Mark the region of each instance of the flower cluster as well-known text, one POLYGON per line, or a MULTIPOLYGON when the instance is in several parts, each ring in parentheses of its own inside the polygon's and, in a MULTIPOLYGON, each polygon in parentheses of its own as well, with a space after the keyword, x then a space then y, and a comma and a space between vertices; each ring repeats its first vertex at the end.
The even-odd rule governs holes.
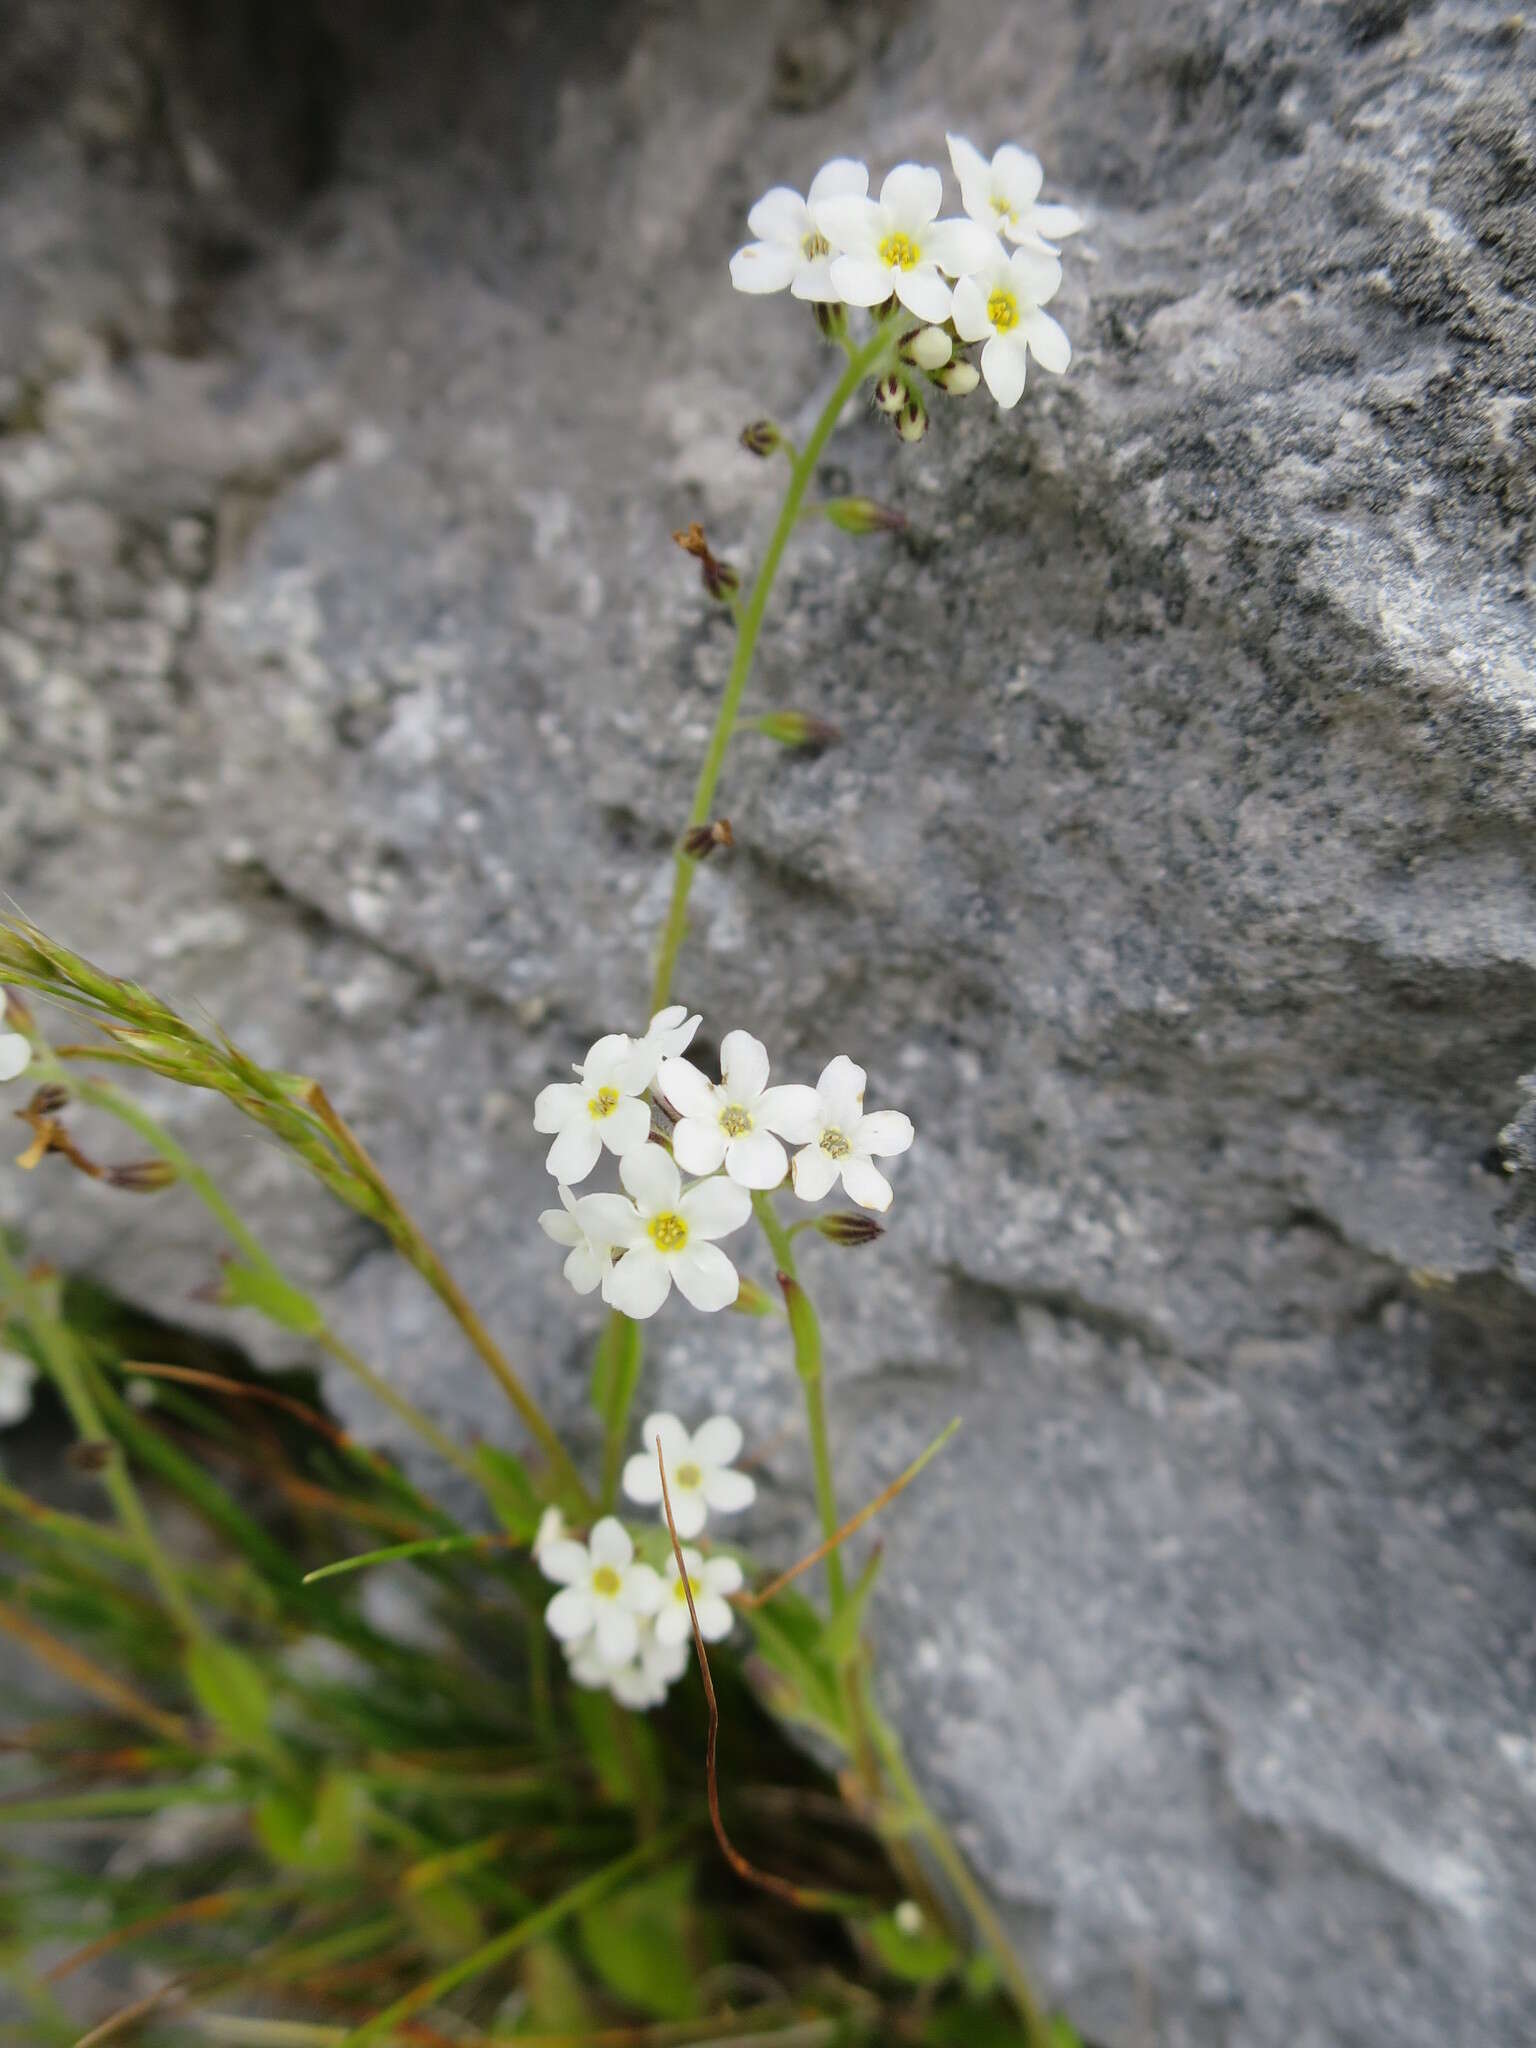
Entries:
MULTIPOLYGON (((691 1592, 701 1634, 708 1643, 725 1639, 733 1625, 729 1599, 743 1584, 742 1568, 731 1556, 704 1557, 696 1548, 682 1547, 683 1573, 670 1553, 661 1572, 637 1557, 633 1536, 614 1515, 598 1520, 584 1543, 569 1536, 558 1509, 549 1509, 533 1550, 543 1574, 560 1587, 545 1610, 546 1624, 564 1647, 573 1679, 582 1687, 609 1690, 622 1705, 639 1711, 659 1703, 688 1666, 692 1629, 687 1596, 691 1592)), ((648 1415, 641 1429, 644 1448, 627 1462, 622 1479, 627 1496, 644 1504, 661 1504, 663 1491, 655 1447, 659 1440, 679 1539, 700 1535, 710 1513, 735 1513, 755 1499, 754 1481, 733 1467, 742 1445, 742 1431, 730 1417, 715 1415, 692 1433, 671 1413, 648 1415)))
POLYGON ((912 1122, 898 1111, 864 1111, 865 1070, 841 1054, 826 1065, 815 1085, 769 1085, 769 1058, 762 1042, 743 1030, 725 1034, 718 1083, 682 1057, 701 1021, 678 1004, 656 1014, 643 1038, 611 1033, 592 1045, 573 1082, 550 1084, 535 1099, 534 1128, 553 1139, 545 1163, 557 1181, 561 1207, 541 1213, 540 1227, 567 1250, 564 1275, 580 1295, 600 1289, 607 1304, 638 1320, 652 1316, 675 1287, 694 1308, 712 1312, 732 1305, 740 1291, 737 1270, 717 1242, 747 1223, 754 1190, 773 1190, 789 1177, 796 1196, 809 1203, 823 1199, 839 1181, 853 1202, 881 1213, 890 1206, 893 1189, 874 1161, 906 1151, 914 1139, 912 1122), (573 1194, 607 1149, 616 1157, 623 1193, 573 1194), (668 1127, 668 1135, 652 1144, 654 1108, 668 1127))
MULTIPOLYGON (((1012 408, 1023 394, 1028 356, 1053 373, 1067 369, 1071 351, 1066 333, 1045 309, 1061 283, 1058 241, 1083 227, 1082 217, 1070 206, 1040 202, 1044 171, 1035 156, 1009 143, 987 159, 962 137, 948 136, 949 153, 961 194, 963 217, 940 218, 944 183, 939 169, 904 162, 884 179, 878 199, 869 196, 869 172, 863 163, 838 157, 820 169, 804 197, 789 187, 775 186, 752 207, 747 223, 755 238, 731 259, 731 282, 741 291, 760 295, 784 290, 821 308, 902 306, 924 325, 907 338, 903 358, 954 395, 974 389, 978 370, 955 352, 956 344, 983 344, 979 371, 1000 408, 1012 408)), ((904 370, 883 379, 877 398, 909 439, 918 439, 927 417, 904 370)))

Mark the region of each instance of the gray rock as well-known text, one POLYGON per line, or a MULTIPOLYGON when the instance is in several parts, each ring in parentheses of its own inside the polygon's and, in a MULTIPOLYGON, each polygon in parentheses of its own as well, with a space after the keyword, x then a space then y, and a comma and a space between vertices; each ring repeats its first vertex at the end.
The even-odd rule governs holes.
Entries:
MULTIPOLYGON (((702 871, 681 989, 720 1031, 758 1029, 787 1077, 848 1048, 920 1126, 883 1246, 820 1256, 844 1496, 864 1499, 954 1412, 968 1427, 886 1523, 882 1683, 924 1780, 1007 1904, 1043 1983, 1100 2042, 1258 2048, 1536 2037, 1536 1627, 1532 1620, 1529 1115, 1499 1147, 1536 1059, 1531 633, 1536 71, 1523 18, 1476 4, 947 5, 820 13, 723 8, 283 7, 288 33, 241 44, 259 8, 224 9, 226 43, 166 12, 31 2, 13 11, 0 211, 6 873, 22 906, 85 950, 216 1014, 259 1056, 320 1074, 410 1197, 547 1400, 576 1425, 593 1314, 571 1300, 532 1219, 549 1196, 527 1102, 598 1030, 638 1024, 667 865, 729 651, 667 531, 693 517, 748 565, 765 536, 775 478, 734 446, 747 418, 808 419, 830 373, 796 308, 734 298, 723 267, 753 196, 843 150, 941 159, 946 120, 987 143, 1024 135, 1092 216, 1061 297, 1077 360, 1002 421, 983 397, 943 405, 918 451, 855 417, 833 447, 835 475, 906 507, 901 543, 805 533, 777 601, 755 693, 835 719, 848 742, 810 763, 743 740, 724 794, 739 847, 702 871)), ((501 1435, 506 1417, 430 1299, 221 1106, 148 1090, 360 1344, 451 1425, 501 1435)), ((755 1535, 786 1552, 811 1526, 792 1380, 771 1333, 675 1312, 650 1328, 646 1392, 696 1414, 724 1379, 770 1477, 755 1535)), ((216 1243, 193 1205, 10 1180, 0 1198, 43 1244, 165 1307, 203 1278, 216 1243)))

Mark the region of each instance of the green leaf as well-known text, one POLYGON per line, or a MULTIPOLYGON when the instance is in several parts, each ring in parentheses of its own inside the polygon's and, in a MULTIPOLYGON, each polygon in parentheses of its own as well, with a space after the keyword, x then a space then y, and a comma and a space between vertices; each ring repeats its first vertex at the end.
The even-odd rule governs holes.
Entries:
POLYGON ((314 1788, 280 1787, 266 1794, 252 1809, 257 1836, 273 1860, 289 1868, 319 1873, 345 1872, 356 1863, 370 1807, 366 1788, 345 1773, 330 1773, 314 1788))
POLYGON ((854 1661, 859 1653, 864 1614, 881 1562, 882 1553, 877 1547, 871 1553, 849 1593, 844 1607, 826 1622, 823 1634, 823 1647, 835 1666, 841 1668, 854 1661))
POLYGON ((594 2012, 577 1971, 556 1940, 534 1943, 524 1955, 521 1978, 527 2008, 514 2027, 514 2032, 583 2035, 594 2026, 594 2012))
POLYGON ((594 1353, 590 1391, 592 1405, 608 1434, 619 1432, 625 1427, 641 1371, 643 1346, 640 1323, 614 1310, 607 1318, 594 1353))
POLYGON ((768 1605, 751 1611, 749 1619, 754 1630, 758 1655, 784 1682, 784 1690, 771 1703, 787 1717, 816 1726, 847 1750, 849 1741, 835 1669, 825 1652, 823 1619, 811 1604, 792 1591, 778 1594, 768 1605))
POLYGON ((942 1930, 925 1919, 919 1929, 910 1933, 902 1928, 895 1914, 884 1914, 868 1921, 864 1928, 884 1965, 890 1972, 908 1982, 922 1984, 935 1982, 950 1974, 956 1967, 959 1957, 954 1943, 942 1930))
POLYGON ((631 2006, 663 2020, 680 2021, 694 2017, 700 2010, 696 1987, 699 1973, 690 1950, 692 1867, 682 1863, 648 1878, 583 1913, 577 1924, 582 1944, 592 1965, 605 1983, 631 2006))
POLYGON ((225 1306, 250 1307, 280 1326, 305 1335, 314 1335, 324 1327, 324 1319, 317 1305, 306 1295, 275 1274, 262 1272, 232 1259, 224 1266, 220 1293, 225 1306))
POLYGON ((660 1796, 663 1780, 657 1737, 644 1716, 625 1712, 608 1694, 573 1687, 569 1699, 570 1715, 585 1745, 601 1787, 611 1801, 626 1806, 654 1804, 660 1796))
POLYGON ((516 1456, 493 1445, 482 1443, 475 1448, 473 1458, 494 1510, 504 1529, 521 1543, 531 1543, 537 1531, 541 1513, 540 1501, 526 1468, 516 1456))
POLYGON ((306 1573, 302 1581, 305 1585, 381 1563, 450 1554, 469 1549, 485 1549, 493 1540, 477 1533, 436 1538, 417 1539, 340 1559, 306 1573))
POLYGON ((233 1745, 243 1750, 270 1751, 275 1745, 270 1729, 271 1697, 265 1678, 255 1661, 231 1645, 208 1638, 199 1638, 187 1648, 184 1672, 199 1707, 233 1745))
POLYGON ((408 1895, 405 1903, 411 1921, 424 1946, 436 1960, 450 1961, 478 1946, 484 1940, 485 1930, 481 1913, 468 1893, 459 1886, 443 1883, 408 1895))

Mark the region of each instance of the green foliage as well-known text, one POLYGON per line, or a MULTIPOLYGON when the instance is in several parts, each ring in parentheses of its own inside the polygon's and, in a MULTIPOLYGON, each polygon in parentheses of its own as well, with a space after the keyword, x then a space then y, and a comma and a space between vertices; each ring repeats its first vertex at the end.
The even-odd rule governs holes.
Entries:
POLYGON ((270 1689, 258 1664, 229 1643, 203 1637, 189 1645, 185 1661, 186 1678, 196 1702, 229 1745, 237 1751, 269 1752, 274 1740, 270 1727, 272 1701, 270 1689))
POLYGON ((541 1504, 526 1468, 516 1456, 493 1445, 481 1443, 474 1452, 474 1463, 494 1512, 508 1534, 524 1544, 531 1543, 536 1533, 541 1513, 541 1504))
POLYGON ((581 1915, 578 1928, 583 1950, 601 1980, 629 2006, 659 2019, 684 2020, 696 2017, 700 2010, 694 1932, 698 1918, 693 1909, 694 1870, 681 1861, 634 1884, 581 1915))

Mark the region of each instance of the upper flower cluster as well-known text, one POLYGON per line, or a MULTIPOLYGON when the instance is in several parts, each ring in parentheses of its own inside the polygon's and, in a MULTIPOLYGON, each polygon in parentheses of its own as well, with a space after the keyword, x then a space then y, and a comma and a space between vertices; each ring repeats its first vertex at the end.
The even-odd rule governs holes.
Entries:
POLYGON ((655 1314, 674 1284, 690 1304, 707 1312, 727 1307, 738 1298, 739 1276, 717 1241, 746 1224, 753 1191, 777 1188, 788 1175, 797 1197, 817 1202, 840 1181, 850 1200, 878 1212, 889 1208, 893 1190, 874 1160, 905 1152, 914 1138, 912 1122, 899 1111, 864 1111, 865 1070, 841 1054, 825 1066, 816 1085, 769 1085, 770 1062, 764 1044, 743 1030, 725 1034, 718 1082, 682 1057, 701 1020, 674 1005, 656 1014, 642 1039, 614 1033, 597 1040, 577 1069, 579 1082, 550 1084, 535 1099, 534 1128, 553 1138, 545 1163, 557 1179, 561 1207, 541 1213, 541 1227, 568 1250, 564 1274, 578 1294, 600 1289, 607 1303, 637 1320, 655 1314), (624 1193, 572 1194, 606 1149, 615 1155, 624 1193), (652 1145, 653 1108, 665 1128, 652 1145), (680 1168, 697 1177, 685 1185, 680 1168))
MULTIPOLYGON (((950 327, 960 343, 982 342, 981 373, 1001 407, 1014 406, 1023 390, 1027 355, 1059 373, 1070 361, 1070 343, 1058 323, 1043 309, 1061 285, 1058 241, 1083 227, 1082 217, 1070 206, 1040 202, 1043 172, 1037 157, 1012 144, 1002 146, 989 161, 962 136, 947 137, 951 162, 960 187, 963 217, 941 218, 943 179, 939 169, 908 163, 897 165, 882 182, 878 199, 869 196, 869 172, 862 162, 840 157, 821 167, 805 195, 776 185, 753 206, 747 219, 754 239, 731 258, 732 284, 745 293, 783 291, 815 304, 875 307, 898 303, 931 327, 950 327)), ((962 380, 946 352, 932 367, 945 387, 960 392, 976 381, 974 368, 962 380)))

